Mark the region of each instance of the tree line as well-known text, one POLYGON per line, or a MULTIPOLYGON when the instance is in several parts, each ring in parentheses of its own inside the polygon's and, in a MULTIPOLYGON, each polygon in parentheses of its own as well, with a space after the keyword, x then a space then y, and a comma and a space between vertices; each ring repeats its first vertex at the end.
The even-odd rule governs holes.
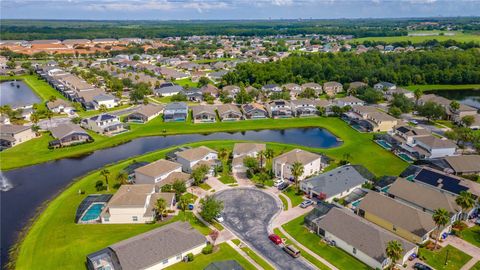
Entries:
POLYGON ((374 51, 361 54, 349 53, 334 54, 330 53, 314 54, 301 54, 291 56, 276 62, 260 63, 247 62, 237 65, 236 70, 226 74, 223 78, 227 84, 237 84, 241 82, 246 85, 263 85, 269 83, 299 83, 311 82, 322 83, 328 81, 337 81, 344 84, 356 81, 362 81, 371 85, 380 81, 386 81, 401 85, 424 84, 480 84, 480 51, 472 49, 462 51, 456 50, 436 49, 427 51, 417 51, 402 53, 392 53, 384 54, 374 51))

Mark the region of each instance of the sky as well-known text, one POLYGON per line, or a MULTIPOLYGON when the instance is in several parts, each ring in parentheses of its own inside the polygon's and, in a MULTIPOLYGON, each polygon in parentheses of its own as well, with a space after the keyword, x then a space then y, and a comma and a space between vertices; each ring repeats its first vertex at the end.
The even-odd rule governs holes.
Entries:
POLYGON ((480 16, 480 0, 0 0, 1 9, 0 14, 1 19, 84 19, 93 20, 97 19, 106 20, 208 20, 251 19, 307 19, 358 18, 383 18, 457 16, 480 16))

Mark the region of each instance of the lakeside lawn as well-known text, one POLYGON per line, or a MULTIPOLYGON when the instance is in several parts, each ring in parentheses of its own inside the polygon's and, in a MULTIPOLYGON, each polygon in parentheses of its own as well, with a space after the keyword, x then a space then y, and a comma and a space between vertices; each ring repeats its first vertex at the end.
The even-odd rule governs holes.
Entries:
POLYGON ((431 35, 423 36, 402 36, 380 37, 372 37, 356 38, 349 41, 349 43, 361 43, 365 41, 374 41, 390 43, 401 42, 405 42, 420 43, 424 42, 428 40, 434 40, 441 41, 454 40, 458 42, 471 42, 480 43, 480 35, 473 33, 465 33, 458 31, 449 31, 451 32, 441 31, 444 33, 452 33, 455 35, 434 35, 435 33, 439 33, 439 31, 421 31, 423 33, 427 33, 431 35))
MULTIPOLYGON (((90 117, 99 114, 103 113, 102 112, 98 110, 91 110, 87 111, 81 111, 77 112, 78 115, 83 118, 90 117)), ((125 109, 130 107, 133 105, 128 104, 124 104, 106 110, 106 113, 113 112, 125 109)))
POLYGON ((405 86, 404 88, 408 90, 413 91, 417 89, 419 89, 423 91, 435 91, 464 90, 480 90, 480 84, 463 84, 461 85, 415 85, 405 86))
POLYGON ((480 226, 478 225, 475 226, 470 228, 467 228, 463 230, 458 233, 460 238, 480 248, 480 226))
POLYGON ((316 117, 312 118, 270 119, 265 119, 253 121, 225 122, 219 122, 205 125, 188 122, 165 123, 160 116, 145 124, 130 124, 131 131, 112 137, 96 135, 93 143, 57 149, 48 149, 48 140, 34 139, 0 153, 1 162, 0 169, 6 170, 31 165, 62 158, 82 155, 101 149, 124 143, 136 138, 148 136, 159 136, 181 134, 202 134, 218 132, 231 132, 251 130, 296 128, 309 127, 315 127, 324 128, 340 138, 343 142, 340 146, 328 149, 297 146, 298 148, 313 152, 322 153, 337 161, 343 159, 345 152, 350 154, 350 162, 363 165, 377 175, 398 175, 408 165, 391 153, 383 149, 372 141, 373 133, 359 133, 350 127, 343 121, 337 118, 316 117))
POLYGON ((438 270, 456 270, 461 269, 461 267, 467 263, 472 257, 456 248, 450 245, 447 246, 436 251, 432 251, 425 248, 419 248, 419 256, 424 257, 427 264, 438 270), (446 266, 445 263, 446 258, 448 250, 448 258, 446 266))
POLYGON ((332 247, 321 241, 321 237, 314 233, 310 233, 310 232, 304 225, 304 219, 305 215, 303 215, 283 225, 282 226, 293 238, 303 245, 329 262, 336 267, 340 269, 350 270, 370 269, 369 267, 340 249, 336 247, 332 247))
POLYGON ((255 270, 256 268, 242 256, 230 246, 226 243, 222 243, 217 245, 214 253, 206 255, 204 254, 200 254, 195 256, 193 261, 188 263, 182 262, 176 264, 164 269, 168 270, 182 270, 199 269, 203 269, 213 262, 218 261, 231 260, 235 260, 246 270, 255 270))

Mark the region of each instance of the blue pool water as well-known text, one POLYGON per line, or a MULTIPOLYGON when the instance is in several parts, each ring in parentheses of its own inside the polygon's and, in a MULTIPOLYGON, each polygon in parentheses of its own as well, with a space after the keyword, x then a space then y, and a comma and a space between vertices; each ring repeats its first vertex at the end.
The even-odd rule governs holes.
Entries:
POLYGON ((101 213, 104 206, 104 204, 98 203, 96 204, 92 204, 89 208, 85 213, 81 219, 81 221, 86 222, 98 219, 101 213))
POLYGON ((407 155, 403 153, 398 154, 399 157, 405 161, 409 162, 410 163, 414 161, 414 160, 407 155))
POLYGON ((376 140, 377 143, 384 148, 388 150, 391 150, 392 146, 392 145, 387 142, 383 140, 376 140))

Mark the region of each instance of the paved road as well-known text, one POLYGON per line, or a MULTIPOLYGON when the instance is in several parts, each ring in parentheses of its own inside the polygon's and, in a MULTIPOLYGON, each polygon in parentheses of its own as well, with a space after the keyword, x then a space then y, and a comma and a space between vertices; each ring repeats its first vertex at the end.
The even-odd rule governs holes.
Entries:
POLYGON ((295 259, 285 253, 282 249, 271 242, 268 238, 268 225, 271 221, 272 217, 281 210, 279 203, 271 196, 259 190, 244 188, 238 188, 221 191, 214 196, 224 202, 224 209, 223 214, 224 220, 223 224, 232 231, 251 247, 257 250, 264 257, 268 259, 274 264, 277 269, 284 269, 288 270, 295 269, 316 269, 303 258, 295 259))

